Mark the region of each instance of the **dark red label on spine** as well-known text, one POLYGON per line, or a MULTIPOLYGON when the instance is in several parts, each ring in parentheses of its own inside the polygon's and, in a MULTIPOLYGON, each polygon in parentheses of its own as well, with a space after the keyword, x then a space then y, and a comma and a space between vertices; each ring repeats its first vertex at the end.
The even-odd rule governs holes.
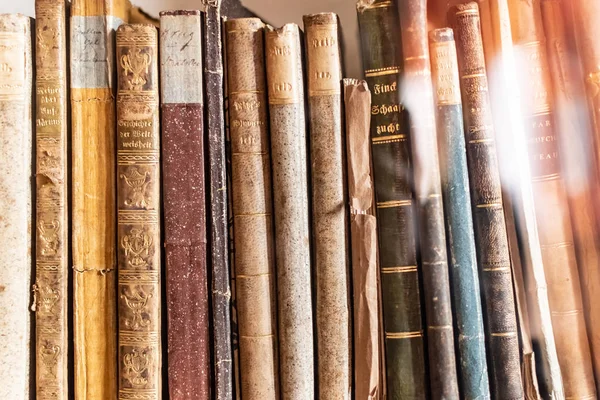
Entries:
POLYGON ((541 178, 561 173, 560 169, 558 149, 558 138, 555 132, 553 115, 550 112, 545 114, 535 115, 526 120, 526 124, 525 128, 528 135, 528 148, 532 178, 541 178))

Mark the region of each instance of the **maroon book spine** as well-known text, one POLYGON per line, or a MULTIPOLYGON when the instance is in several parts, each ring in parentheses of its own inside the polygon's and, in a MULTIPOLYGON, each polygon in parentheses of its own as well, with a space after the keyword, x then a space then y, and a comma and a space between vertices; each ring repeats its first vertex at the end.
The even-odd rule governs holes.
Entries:
POLYGON ((205 202, 205 176, 204 169, 201 31, 200 13, 196 11, 169 11, 160 13, 161 29, 160 67, 162 104, 163 193, 165 233, 168 352, 168 381, 170 400, 208 400, 210 396, 209 311, 207 281, 207 252, 205 202))

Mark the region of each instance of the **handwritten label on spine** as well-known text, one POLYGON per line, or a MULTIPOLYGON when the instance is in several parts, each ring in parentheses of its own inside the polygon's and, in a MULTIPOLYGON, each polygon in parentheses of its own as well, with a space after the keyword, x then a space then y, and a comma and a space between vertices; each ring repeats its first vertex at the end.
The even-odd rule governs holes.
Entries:
POLYGON ((341 69, 334 67, 339 64, 340 57, 338 39, 337 24, 328 24, 326 25, 314 25, 306 31, 306 44, 309 48, 309 52, 313 53, 313 56, 308 63, 309 96, 340 94, 341 69))
POLYGON ((267 57, 272 68, 270 68, 268 90, 269 104, 286 104, 297 103, 301 101, 300 95, 301 91, 298 86, 302 81, 296 60, 298 41, 298 32, 294 30, 294 26, 288 25, 277 31, 271 31, 266 33, 266 47, 267 57))
POLYGON ((24 38, 22 33, 10 32, 0 32, 0 96, 0 100, 4 99, 8 97, 14 99, 23 98, 24 91, 25 69, 25 65, 22 61, 23 57, 23 50, 25 46, 24 38))
POLYGON ((160 52, 162 97, 163 104, 176 103, 202 103, 202 59, 197 55, 201 55, 201 28, 199 15, 161 15, 161 25, 160 38, 162 43, 160 52))

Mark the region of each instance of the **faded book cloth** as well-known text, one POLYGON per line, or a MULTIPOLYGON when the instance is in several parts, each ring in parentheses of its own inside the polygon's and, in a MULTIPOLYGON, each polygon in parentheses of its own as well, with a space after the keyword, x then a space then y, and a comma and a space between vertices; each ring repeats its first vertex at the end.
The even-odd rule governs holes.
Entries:
POLYGON ((355 399, 360 400, 383 399, 383 383, 380 379, 383 375, 381 351, 381 328, 379 314, 379 292, 378 259, 376 224, 373 207, 373 181, 371 173, 371 159, 369 137, 371 95, 366 82, 352 79, 344 79, 344 97, 345 105, 348 184, 351 220, 350 224, 353 285, 354 370, 355 388, 355 399))

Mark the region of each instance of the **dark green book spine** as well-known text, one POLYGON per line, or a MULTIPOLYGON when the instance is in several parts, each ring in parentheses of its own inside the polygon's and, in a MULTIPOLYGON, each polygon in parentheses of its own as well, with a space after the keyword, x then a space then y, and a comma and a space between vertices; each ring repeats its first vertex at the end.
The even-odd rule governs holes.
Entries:
POLYGON ((365 76, 372 93, 371 126, 374 184, 376 200, 382 295, 388 399, 425 399, 427 394, 423 331, 419 287, 419 278, 416 251, 415 213, 411 183, 412 178, 410 154, 409 129, 403 105, 399 101, 398 85, 402 59, 399 46, 399 25, 397 7, 393 1, 385 0, 359 1, 357 5, 365 76))
POLYGON ((459 367, 458 372, 462 398, 466 400, 490 398, 482 311, 470 195, 459 76, 453 31, 448 28, 434 30, 430 34, 430 52, 438 137, 442 191, 443 197, 451 280, 453 292, 452 300, 455 312, 455 323, 458 347, 459 367))

